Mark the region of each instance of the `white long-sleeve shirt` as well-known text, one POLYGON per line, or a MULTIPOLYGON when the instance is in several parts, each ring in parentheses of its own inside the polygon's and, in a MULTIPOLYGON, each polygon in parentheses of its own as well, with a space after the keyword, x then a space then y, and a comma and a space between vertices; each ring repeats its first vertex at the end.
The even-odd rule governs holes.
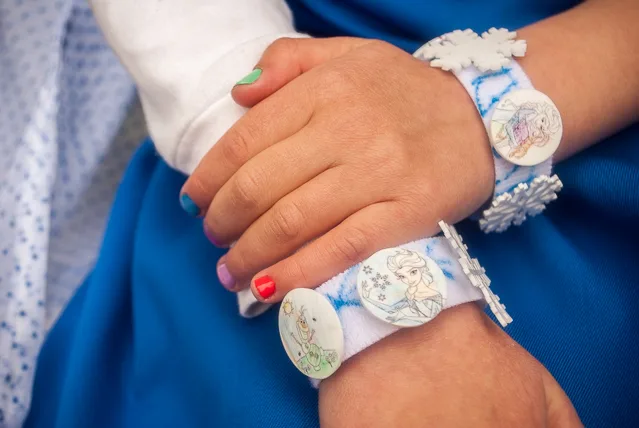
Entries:
POLYGON ((233 83, 250 71, 267 45, 281 35, 294 36, 290 13, 283 0, 95 0, 91 2, 99 28, 85 0, 32 0, 28 2, 0 0, 0 38, 6 42, 0 54, 0 149, 4 155, 0 178, 0 363, 0 428, 21 426, 30 404, 31 388, 37 355, 47 330, 94 263, 111 199, 132 151, 146 134, 138 108, 129 109, 136 92, 133 82, 105 44, 102 32, 137 84, 150 130, 160 154, 174 167, 189 174, 209 148, 245 112, 228 97, 233 83))
POLYGON ((173 167, 187 174, 191 173, 208 150, 245 111, 231 100, 230 92, 234 84, 252 69, 268 45, 279 37, 300 37, 294 30, 291 13, 284 0, 89 0, 97 20, 107 40, 137 84, 150 133, 161 156, 173 167))
MULTIPOLYGON (((236 82, 251 71, 265 50, 274 40, 284 37, 305 37, 295 31, 291 13, 284 0, 112 0, 89 0, 97 21, 109 43, 137 84, 149 131, 159 153, 170 166, 186 174, 190 174, 213 145, 247 111, 232 100, 230 92, 236 82)), ((258 302, 248 289, 237 294, 240 314, 247 317, 259 315, 270 306, 258 302)))

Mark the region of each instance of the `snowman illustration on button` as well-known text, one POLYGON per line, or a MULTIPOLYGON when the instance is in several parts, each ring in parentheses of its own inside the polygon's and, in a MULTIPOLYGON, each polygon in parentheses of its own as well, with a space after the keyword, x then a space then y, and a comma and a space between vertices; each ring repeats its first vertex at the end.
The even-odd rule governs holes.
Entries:
POLYGON ((311 377, 322 379, 333 373, 339 366, 341 361, 340 356, 343 340, 338 318, 332 307, 325 298, 312 290, 298 289, 291 293, 284 299, 280 311, 280 334, 288 354, 299 370, 311 377))

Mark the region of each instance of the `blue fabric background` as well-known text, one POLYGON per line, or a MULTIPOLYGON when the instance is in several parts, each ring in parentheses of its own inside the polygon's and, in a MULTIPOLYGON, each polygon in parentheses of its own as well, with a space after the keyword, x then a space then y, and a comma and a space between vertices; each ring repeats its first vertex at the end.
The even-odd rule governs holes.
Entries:
MULTIPOLYGON (((177 199, 184 177, 166 167, 148 141, 134 157, 118 193, 98 264, 51 333, 41 353, 34 391, 34 399, 27 427, 303 427, 317 427, 317 395, 289 362, 280 345, 274 311, 252 321, 237 317, 234 297, 223 290, 215 276, 215 263, 221 253, 204 240, 200 223, 181 212, 177 199)), ((637 125, 556 167, 566 187, 545 214, 501 235, 483 236, 471 222, 460 226, 473 254, 483 262, 496 290, 516 320, 507 330, 552 372, 570 396, 587 427, 630 427, 639 425, 636 405, 639 401, 639 340, 637 240, 639 236, 639 129, 637 125)), ((291 2, 301 29, 324 35, 351 34, 384 38, 411 50, 421 41, 457 27, 485 28, 502 25, 514 28, 558 11, 564 4, 553 1, 496 1, 489 7, 470 1, 426 2, 357 0, 314 2, 291 2)))

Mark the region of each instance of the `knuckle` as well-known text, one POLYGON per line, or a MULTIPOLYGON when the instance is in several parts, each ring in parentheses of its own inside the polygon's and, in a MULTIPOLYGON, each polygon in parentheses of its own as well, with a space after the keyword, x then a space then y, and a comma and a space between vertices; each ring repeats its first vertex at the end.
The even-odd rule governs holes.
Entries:
POLYGON ((317 79, 317 87, 324 93, 333 95, 333 93, 342 95, 342 96, 350 94, 357 86, 358 79, 357 72, 353 70, 349 63, 345 65, 338 65, 322 68, 322 72, 317 79))
POLYGON ((387 165, 396 161, 399 150, 401 146, 390 138, 378 138, 372 141, 368 146, 368 153, 371 159, 382 165, 387 165))
POLYGON ((244 163, 248 158, 249 149, 248 146, 248 141, 243 136, 241 132, 234 130, 222 143, 222 152, 224 159, 234 165, 239 165, 244 163))
POLYGON ((274 208, 271 224, 271 230, 272 234, 278 242, 287 242, 294 241, 301 233, 304 222, 304 215, 301 209, 296 205, 291 203, 274 208))
POLYGON ((385 53, 389 51, 389 49, 392 50, 396 50, 397 48, 393 45, 392 44, 382 40, 379 39, 375 39, 370 41, 369 45, 368 45, 371 50, 378 53, 385 53))
POLYGON ((260 185, 261 180, 256 172, 258 169, 250 169, 238 175, 232 182, 232 183, 230 192, 234 207, 242 209, 254 209, 259 205, 260 185))
POLYGON ((222 154, 225 159, 233 165, 241 165, 250 159, 251 151, 251 142, 255 140, 254 137, 255 134, 250 127, 244 123, 243 126, 237 126, 231 130, 220 144, 222 144, 222 154))
POLYGON ((335 242, 333 250, 338 257, 345 260, 352 265, 358 263, 368 256, 371 248, 371 238, 369 233, 356 227, 351 227, 344 233, 343 237, 335 242))
POLYGON ((275 54, 292 55, 297 48, 298 40, 293 38, 288 37, 284 37, 276 40, 269 46, 267 50, 269 54, 275 54))
POLYGON ((228 252, 225 261, 226 267, 229 271, 232 276, 237 279, 243 279, 251 275, 251 267, 248 262, 248 257, 245 256, 245 252, 241 248, 236 246, 228 252))
POLYGON ((292 279, 292 283, 296 287, 308 287, 316 285, 309 276, 303 264, 295 257, 291 257, 285 264, 282 268, 282 270, 284 277, 292 279))
MULTIPOLYGON (((195 198, 197 203, 200 204, 205 201, 202 199, 210 199, 214 193, 214 185, 213 181, 209 175, 200 171, 196 171, 188 180, 188 193, 190 197, 195 198)), ((201 210, 206 210, 207 207, 198 205, 201 210)))
POLYGON ((283 37, 278 39, 271 43, 268 49, 270 51, 284 51, 288 52, 290 50, 294 48, 295 43, 295 39, 288 37, 283 37))
POLYGON ((371 136, 367 145, 361 148, 361 152, 359 158, 353 161, 355 167, 360 174, 365 173, 370 177, 382 182, 391 181, 405 174, 410 165, 410 162, 406 163, 403 158, 400 147, 395 143, 384 138, 381 139, 375 136, 371 136))

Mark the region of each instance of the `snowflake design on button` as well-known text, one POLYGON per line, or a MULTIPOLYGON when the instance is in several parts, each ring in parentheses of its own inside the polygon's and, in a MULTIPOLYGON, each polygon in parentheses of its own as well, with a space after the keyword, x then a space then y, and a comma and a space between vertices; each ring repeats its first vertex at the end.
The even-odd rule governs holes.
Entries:
POLYGON ((526 52, 527 45, 525 40, 515 40, 517 32, 511 32, 503 28, 499 29, 491 28, 480 36, 470 29, 453 31, 431 40, 415 52, 414 56, 419 59, 429 61, 431 66, 441 68, 446 71, 451 70, 458 72, 472 64, 483 72, 490 70, 495 71, 499 70, 510 62, 512 57, 523 57, 526 52))
POLYGON ((483 212, 483 218, 479 220, 480 229, 486 233, 497 232, 499 233, 504 231, 513 224, 519 226, 529 217, 536 216, 544 210, 547 204, 557 198, 557 194, 564 186, 556 174, 551 177, 544 175, 537 177, 529 184, 521 183, 510 192, 507 192, 493 199, 490 207, 483 212))
POLYGON ((463 271, 468 278, 472 285, 480 289, 486 302, 489 306, 492 312, 503 327, 505 327, 514 320, 506 311, 506 307, 500 302, 500 298, 489 289, 491 282, 487 275, 477 259, 471 257, 468 251, 468 247, 464 244, 463 240, 454 227, 449 225, 443 221, 439 221, 439 225, 447 240, 458 256, 458 260, 461 266, 463 271))

